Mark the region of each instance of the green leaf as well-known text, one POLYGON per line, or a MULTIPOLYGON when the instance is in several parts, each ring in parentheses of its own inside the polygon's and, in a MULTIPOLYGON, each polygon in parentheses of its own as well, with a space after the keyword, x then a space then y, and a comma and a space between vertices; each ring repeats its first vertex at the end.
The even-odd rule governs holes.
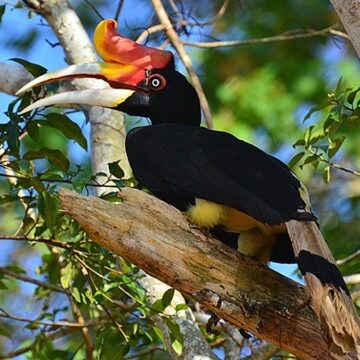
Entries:
POLYGON ((187 304, 183 303, 185 304, 177 304, 175 308, 176 312, 180 311, 184 311, 188 309, 189 308, 187 304))
POLYGON ((170 305, 174 295, 175 290, 172 288, 170 289, 168 289, 163 295, 161 300, 163 305, 164 309, 168 306, 170 305))
POLYGON ((331 175, 331 166, 329 165, 325 167, 323 171, 323 179, 325 183, 329 183, 331 175))
POLYGON ((73 275, 73 267, 71 262, 68 262, 68 263, 65 267, 61 276, 60 281, 63 288, 68 289, 72 279, 73 275))
POLYGON ((69 161, 60 150, 48 149, 50 148, 45 147, 38 150, 31 150, 24 154, 23 158, 26 160, 30 160, 47 158, 50 163, 57 167, 61 170, 65 172, 68 170, 69 166, 69 161))
POLYGON ((114 203, 121 203, 124 201, 119 197, 117 192, 110 192, 108 193, 103 194, 99 197, 101 197, 101 199, 114 203))
POLYGON ((4 15, 5 10, 6 6, 5 5, 1 5, 0 8, 0 23, 1 23, 3 15, 4 15))
POLYGON ((43 194, 46 190, 45 187, 39 178, 35 177, 31 177, 30 180, 30 182, 33 187, 39 194, 43 194))
POLYGON ((120 159, 119 161, 115 161, 111 163, 108 164, 108 167, 111 174, 119 179, 123 178, 124 174, 124 172, 119 165, 120 159))
POLYGON ((293 142, 293 147, 300 146, 304 146, 305 144, 305 143, 304 139, 298 139, 294 144, 293 142))
POLYGON ((151 309, 156 312, 163 312, 165 308, 164 307, 162 301, 162 299, 159 299, 157 300, 152 304, 151 309))
POLYGON ((47 69, 38 64, 32 63, 26 60, 18 58, 12 58, 9 60, 16 62, 20 64, 29 72, 35 77, 38 77, 42 75, 47 72, 47 69))
POLYGON ((180 356, 182 354, 183 350, 183 344, 177 339, 175 339, 172 343, 172 347, 175 352, 180 356))
POLYGON ((152 328, 155 333, 157 336, 161 341, 163 345, 165 352, 166 350, 166 345, 164 335, 160 328, 156 327, 158 326, 152 325, 152 328))
POLYGON ((341 136, 332 140, 329 146, 328 151, 328 156, 330 160, 338 151, 346 138, 345 136, 341 136))
POLYGON ((0 330, 0 336, 6 337, 11 340, 12 338, 12 336, 10 332, 6 331, 7 330, 3 327, 1 327, 0 330))
POLYGON ((340 77, 337 83, 335 91, 335 96, 338 97, 343 91, 343 79, 344 78, 340 77))
POLYGON ((304 165, 316 162, 319 162, 319 158, 315 155, 310 155, 304 160, 303 165, 304 165))
POLYGON ((63 133, 67 138, 75 141, 85 150, 87 150, 87 141, 82 132, 80 127, 76 123, 69 119, 66 115, 57 113, 51 113, 46 115, 47 121, 42 123, 55 128, 63 133))
POLYGON ((11 266, 6 266, 6 269, 19 274, 26 274, 26 271, 22 268, 16 265, 9 265, 11 266))
POLYGON ((19 150, 20 144, 19 140, 20 130, 18 123, 10 122, 7 126, 7 135, 8 135, 7 139, 9 147, 10 150, 12 155, 16 157, 19 157, 19 150))
POLYGON ((4 281, 0 279, 0 290, 8 290, 8 288, 4 282, 4 281))
POLYGON ((39 129, 40 121, 34 120, 27 124, 26 130, 29 137, 36 142, 39 142, 39 129))
POLYGON ((44 209, 45 219, 47 225, 51 232, 53 229, 56 223, 56 219, 58 211, 57 201, 54 196, 50 195, 51 194, 46 193, 44 205, 44 209))
POLYGON ((304 156, 305 152, 301 152, 296 154, 295 154, 288 163, 288 165, 291 169, 292 168, 297 164, 299 163, 303 156, 304 156))
POLYGON ((313 125, 309 126, 305 131, 304 136, 305 145, 308 145, 311 139, 312 132, 315 127, 315 125, 313 125))
POLYGON ((80 303, 82 302, 81 299, 80 293, 78 289, 79 288, 74 287, 71 292, 72 295, 77 302, 80 303))
POLYGON ((318 105, 311 108, 308 112, 304 118, 303 122, 304 122, 310 118, 314 113, 319 111, 323 109, 329 105, 328 103, 324 103, 319 105, 318 105))
POLYGON ((353 104, 354 101, 357 94, 360 90, 360 88, 358 88, 355 90, 350 92, 348 96, 347 97, 347 101, 349 104, 353 104))
POLYGON ((170 339, 172 343, 172 346, 175 352, 179 355, 182 353, 183 345, 184 338, 182 334, 179 326, 176 321, 166 317, 163 318, 163 319, 167 326, 168 326, 169 330, 170 339))

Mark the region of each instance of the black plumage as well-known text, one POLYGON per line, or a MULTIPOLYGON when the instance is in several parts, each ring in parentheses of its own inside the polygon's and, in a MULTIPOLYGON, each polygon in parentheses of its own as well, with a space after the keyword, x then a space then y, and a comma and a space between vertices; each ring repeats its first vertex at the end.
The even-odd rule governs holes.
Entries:
POLYGON ((315 220, 314 215, 304 210, 306 205, 300 195, 299 190, 301 183, 284 163, 248 143, 239 140, 230 134, 218 131, 209 130, 205 128, 175 124, 160 124, 151 126, 133 129, 127 136, 126 147, 130 162, 136 178, 159 197, 184 211, 198 198, 225 205, 243 212, 264 224, 275 225, 283 223, 290 219, 309 220, 315 220))

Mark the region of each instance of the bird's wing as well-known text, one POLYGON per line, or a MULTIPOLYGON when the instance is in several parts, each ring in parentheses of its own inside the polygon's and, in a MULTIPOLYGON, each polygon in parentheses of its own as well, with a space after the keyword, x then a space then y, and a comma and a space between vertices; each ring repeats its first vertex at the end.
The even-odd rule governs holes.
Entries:
POLYGON ((277 159, 265 153, 259 149, 226 133, 199 128, 180 127, 177 134, 174 126, 165 142, 168 146, 164 145, 164 154, 159 171, 163 180, 172 191, 207 200, 229 206, 245 213, 263 223, 270 224, 279 224, 291 218, 304 218, 314 219, 313 215, 305 213, 306 205, 300 194, 301 183, 285 165, 277 159))

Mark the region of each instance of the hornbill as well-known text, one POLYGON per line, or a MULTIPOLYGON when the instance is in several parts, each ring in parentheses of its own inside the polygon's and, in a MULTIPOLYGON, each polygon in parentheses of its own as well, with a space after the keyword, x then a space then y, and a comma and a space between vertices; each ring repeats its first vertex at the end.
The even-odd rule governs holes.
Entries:
POLYGON ((67 92, 53 95, 38 101, 25 108, 21 114, 42 106, 69 103, 78 103, 105 107, 122 111, 130 115, 143 116, 151 120, 152 125, 136 127, 129 132, 126 139, 126 151, 135 177, 158 197, 181 210, 193 224, 211 232, 222 241, 228 239, 232 244, 236 238, 238 250, 264 263, 271 261, 287 263, 297 262, 311 293, 313 309, 317 314, 330 344, 336 349, 348 352, 360 347, 359 320, 344 280, 318 227, 316 216, 312 213, 306 188, 284 163, 254 146, 238 139, 230 134, 200 127, 201 111, 196 91, 183 75, 176 71, 174 58, 171 52, 138 44, 116 33, 117 22, 113 20, 104 20, 97 26, 94 36, 94 46, 104 62, 75 65, 42 75, 19 90, 18 95, 34 87, 51 81, 81 77, 90 77, 103 79, 109 84, 110 88, 67 92))

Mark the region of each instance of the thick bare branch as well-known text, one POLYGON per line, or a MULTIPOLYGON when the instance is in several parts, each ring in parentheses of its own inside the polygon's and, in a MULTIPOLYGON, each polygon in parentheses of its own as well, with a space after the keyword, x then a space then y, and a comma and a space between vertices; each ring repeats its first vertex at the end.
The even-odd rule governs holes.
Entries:
MULTIPOLYGON (((328 346, 321 334, 319 323, 309 305, 309 297, 302 286, 233 250, 193 228, 177 210, 156 198, 134 189, 125 188, 120 193, 122 204, 113 204, 94 197, 85 197, 65 189, 61 190, 62 209, 80 223, 94 241, 139 266, 149 273, 184 293, 188 294, 219 316, 236 326, 251 332, 260 338, 269 341, 303 359, 334 359, 333 355, 329 353, 328 346)), ((349 355, 342 359, 354 358, 349 355)))

